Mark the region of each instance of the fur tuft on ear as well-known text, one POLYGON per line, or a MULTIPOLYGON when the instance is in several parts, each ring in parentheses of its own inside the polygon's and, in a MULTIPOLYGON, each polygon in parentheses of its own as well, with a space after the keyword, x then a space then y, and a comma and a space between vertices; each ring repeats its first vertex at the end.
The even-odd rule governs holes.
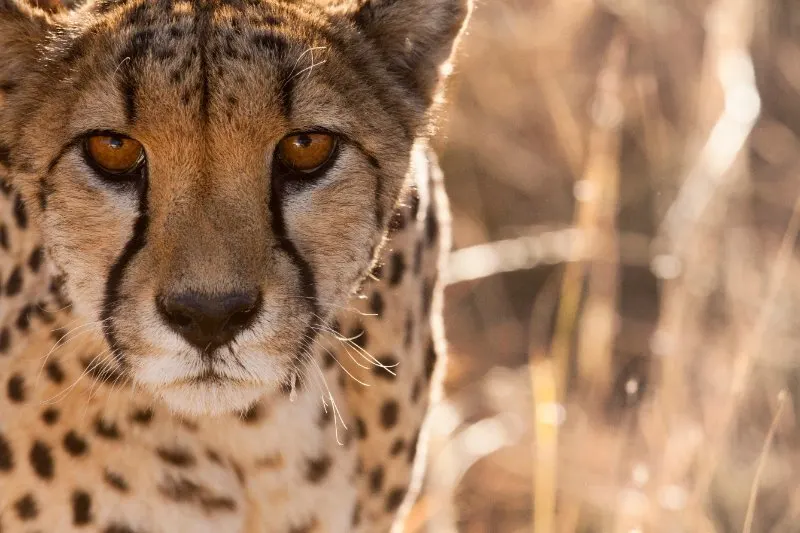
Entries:
POLYGON ((39 52, 38 47, 45 39, 51 24, 48 14, 41 9, 33 7, 22 0, 0 0, 0 96, 4 87, 8 88, 17 83, 36 58, 39 52))
POLYGON ((471 10, 471 0, 363 0, 351 13, 352 21, 368 38, 377 44, 387 60, 391 70, 426 102, 430 102, 442 77, 439 68, 450 59, 458 37, 468 18, 471 10))

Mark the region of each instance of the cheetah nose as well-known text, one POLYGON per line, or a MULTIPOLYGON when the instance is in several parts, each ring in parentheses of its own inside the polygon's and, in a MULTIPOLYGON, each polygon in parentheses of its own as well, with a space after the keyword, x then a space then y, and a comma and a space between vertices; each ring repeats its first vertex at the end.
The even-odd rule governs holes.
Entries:
POLYGON ((246 292, 236 292, 220 294, 211 294, 196 292, 187 292, 165 295, 157 299, 157 306, 169 326, 191 344, 205 354, 210 354, 217 348, 231 342, 236 335, 250 325, 258 311, 261 300, 260 290, 246 292))

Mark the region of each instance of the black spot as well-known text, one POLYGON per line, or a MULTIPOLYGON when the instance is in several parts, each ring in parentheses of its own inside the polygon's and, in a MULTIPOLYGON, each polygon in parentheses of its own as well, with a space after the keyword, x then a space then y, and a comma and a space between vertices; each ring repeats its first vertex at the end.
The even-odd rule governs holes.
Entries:
POLYGON ((0 329, 0 354, 8 353, 10 346, 10 332, 7 327, 0 329))
POLYGON ((362 418, 356 417, 355 421, 356 425, 357 435, 360 440, 366 439, 368 434, 367 427, 365 423, 362 418))
POLYGON ((396 424, 398 419, 399 407, 398 403, 393 400, 387 400, 381 408, 380 418, 382 426, 386 429, 392 429, 396 424))
POLYGON ((194 421, 188 419, 184 417, 178 417, 178 421, 180 425, 186 429, 191 432, 196 432, 199 428, 198 424, 194 421))
POLYGON ((367 345, 368 341, 368 335, 361 322, 350 331, 350 333, 348 336, 353 344, 361 349, 365 349, 367 345))
POLYGON ((65 376, 63 371, 57 361, 50 361, 45 365, 45 370, 49 379, 56 384, 61 384, 64 380, 65 376))
POLYGON ((425 231, 427 242, 429 246, 433 245, 438 237, 439 231, 438 221, 433 207, 431 207, 428 212, 425 225, 425 231))
POLYGON ((267 32, 263 32, 252 36, 251 40, 253 44, 261 50, 267 52, 280 56, 285 54, 288 44, 282 36, 267 32))
POLYGON ((73 520, 73 525, 80 526, 90 523, 92 519, 91 512, 91 498, 89 494, 81 490, 76 490, 72 496, 73 520))
POLYGON ((17 224, 20 229, 26 229, 28 225, 28 218, 25 206, 20 195, 16 195, 15 199, 13 213, 17 224))
POLYGON ((393 443, 390 450, 390 456, 394 457, 400 454, 405 448, 405 440, 398 438, 393 443))
POLYGON ((161 494, 170 500, 181 503, 198 503, 205 511, 228 510, 235 510, 237 504, 231 498, 214 495, 209 489, 189 480, 185 478, 168 478, 165 482, 159 485, 158 489, 161 494))
POLYGON ((382 366, 373 366, 373 374, 389 381, 394 381, 397 376, 396 376, 398 361, 393 355, 387 354, 377 358, 379 362, 382 366))
POLYGON ((10 400, 16 403, 24 402, 25 398, 25 386, 23 377, 19 374, 15 374, 8 380, 7 387, 7 393, 10 400))
POLYGON ((356 504, 354 507, 352 516, 351 521, 353 527, 357 527, 361 521, 361 516, 362 508, 360 502, 356 502, 356 504))
POLYGON ((384 300, 380 292, 377 290, 373 292, 369 303, 371 312, 379 318, 383 316, 385 305, 384 300))
POLYGON ((0 164, 5 165, 3 166, 10 167, 10 156, 11 152, 9 146, 3 143, 0 143, 0 164))
POLYGON ((218 452, 215 451, 210 449, 206 449, 206 456, 209 460, 210 461, 216 464, 222 464, 222 460, 218 452))
POLYGON ((36 440, 30 450, 29 457, 30 462, 36 474, 41 478, 47 480, 51 480, 54 475, 54 464, 51 449, 46 443, 36 440))
POLYGON ((38 515, 38 507, 35 500, 31 494, 26 494, 20 498, 13 504, 18 517, 22 521, 27 521, 35 519, 38 515))
POLYGON ((332 413, 332 409, 330 408, 323 407, 320 411, 319 419, 318 424, 320 427, 324 427, 328 425, 332 421, 333 417, 332 413))
POLYGON ((48 408, 44 411, 43 411, 41 416, 44 423, 49 426, 53 425, 58 422, 60 417, 60 413, 57 409, 53 408, 48 408))
POLYGON ((382 278, 383 274, 383 263, 380 262, 376 262, 372 268, 371 272, 371 276, 375 278, 376 280, 380 280, 382 278))
POLYGON ((433 341, 429 340, 425 358, 425 366, 424 370, 426 379, 430 380, 432 376, 436 366, 437 358, 437 353, 433 341))
POLYGON ((262 413, 261 406, 257 403, 247 409, 242 415, 242 420, 248 424, 252 424, 256 423, 260 420, 262 413))
POLYGON ((195 460, 194 456, 184 449, 176 448, 166 449, 168 448, 157 448, 157 454, 162 460, 172 465, 179 467, 190 467, 195 464, 195 460))
POLYGON ((41 266, 43 258, 43 250, 41 246, 34 249, 31 253, 28 259, 28 265, 30 269, 34 272, 38 272, 41 266))
POLYGON ((121 436, 117 426, 113 421, 109 421, 103 418, 99 417, 95 421, 95 430, 98 435, 107 439, 116 440, 120 438, 121 436))
POLYGON ((388 227, 389 233, 394 233, 402 230, 406 227, 407 221, 405 217, 402 209, 396 209, 393 213, 390 219, 388 227))
POLYGON ((126 492, 130 489, 126 481, 120 474, 107 470, 106 470, 104 474, 104 479, 108 485, 109 485, 113 488, 122 492, 126 492))
POLYGON ((14 465, 13 454, 10 444, 1 432, 0 435, 0 471, 8 472, 12 469, 14 465))
POLYGON ((417 378, 414 383, 411 393, 411 397, 412 403, 417 403, 418 399, 419 401, 420 394, 422 390, 422 386, 421 382, 419 378, 417 378))
POLYGON ((408 452, 408 463, 411 464, 413 463, 416 457, 418 445, 419 437, 419 433, 416 433, 413 438, 409 445, 408 452))
POLYGON ((406 493, 406 489, 398 487, 391 490, 388 494, 386 499, 386 503, 385 507, 387 512, 394 512, 399 508, 403 501, 405 497, 406 493))
POLYGON ((244 472, 242 468, 238 463, 231 461, 231 465, 233 469, 238 481, 239 481, 240 485, 245 486, 245 476, 244 472))
POLYGON ((369 481, 370 489, 373 494, 377 494, 381 491, 383 487, 384 475, 384 471, 382 466, 378 465, 370 472, 369 477, 369 481))
POLYGON ((405 272, 406 267, 404 257, 401 252, 394 252, 390 258, 390 276, 389 281, 390 285, 395 286, 399 284, 402 280, 405 272))
POLYGON ((414 255, 414 262, 413 269, 415 274, 418 275, 422 272, 422 261, 424 249, 424 243, 420 239, 416 245, 414 255))
POLYGON ((139 409, 134 411, 131 415, 131 421, 138 424, 143 425, 149 425, 153 417, 154 413, 151 409, 147 408, 145 409, 139 409))
POLYGON ((7 228, 4 224, 0 224, 0 248, 7 250, 9 249, 9 246, 7 232, 7 228))
POLYGON ((308 460, 306 474, 306 479, 312 483, 317 483, 323 480, 328 473, 332 464, 332 459, 328 455, 324 455, 319 458, 312 460, 308 460))
POLYGON ((414 328, 414 316, 412 311, 408 311, 405 322, 404 337, 403 343, 406 348, 410 348, 413 340, 414 328))
POLYGON ((5 92, 3 93, 9 94, 14 91, 17 87, 17 83, 16 83, 12 81, 3 81, 1 82, 0 83, 0 92, 5 92))
POLYGON ((22 269, 18 266, 14 268, 7 281, 5 288, 7 296, 14 296, 19 293, 22 287, 23 282, 23 278, 22 269))
POLYGON ((17 329, 22 332, 26 332, 29 330, 31 317, 33 315, 34 309, 32 305, 25 305, 22 309, 17 317, 16 324, 17 329))
POLYGON ((422 312, 424 316, 428 316, 430 313, 432 302, 434 285, 430 281, 426 280, 423 284, 422 291, 422 312))
POLYGON ((71 430, 64 436, 63 443, 65 449, 71 456, 76 457, 86 454, 88 450, 88 445, 85 440, 72 430, 71 430))

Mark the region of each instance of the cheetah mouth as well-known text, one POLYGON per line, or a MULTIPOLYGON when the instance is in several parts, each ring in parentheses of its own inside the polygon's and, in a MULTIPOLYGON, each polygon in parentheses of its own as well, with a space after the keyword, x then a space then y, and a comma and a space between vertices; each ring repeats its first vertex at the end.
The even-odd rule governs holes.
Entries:
POLYGON ((211 369, 207 369, 200 374, 177 380, 167 385, 168 387, 183 386, 214 385, 230 384, 233 385, 251 385, 254 383, 243 380, 227 376, 211 369))

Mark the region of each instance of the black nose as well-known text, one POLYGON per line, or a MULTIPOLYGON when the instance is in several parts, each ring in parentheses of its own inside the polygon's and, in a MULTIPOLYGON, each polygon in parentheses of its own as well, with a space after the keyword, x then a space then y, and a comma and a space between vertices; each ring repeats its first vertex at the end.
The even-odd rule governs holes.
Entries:
POLYGON ((206 294, 195 292, 187 292, 158 297, 157 306, 168 324, 191 344, 204 353, 211 353, 217 348, 228 343, 241 331, 249 326, 257 313, 261 298, 260 291, 219 294, 206 294))

